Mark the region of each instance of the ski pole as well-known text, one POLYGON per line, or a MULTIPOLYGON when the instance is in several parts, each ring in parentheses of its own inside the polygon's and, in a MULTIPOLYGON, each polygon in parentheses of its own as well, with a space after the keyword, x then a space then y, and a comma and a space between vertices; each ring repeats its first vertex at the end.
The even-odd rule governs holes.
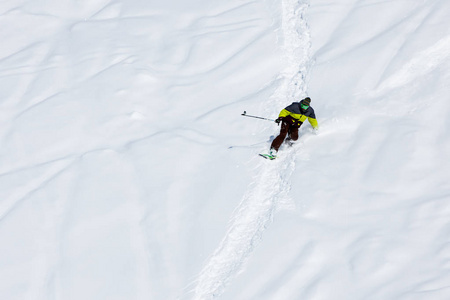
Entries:
POLYGON ((257 116, 247 115, 245 110, 243 114, 240 115, 247 117, 250 117, 260 119, 266 120, 274 122, 275 120, 267 118, 259 117, 257 116))

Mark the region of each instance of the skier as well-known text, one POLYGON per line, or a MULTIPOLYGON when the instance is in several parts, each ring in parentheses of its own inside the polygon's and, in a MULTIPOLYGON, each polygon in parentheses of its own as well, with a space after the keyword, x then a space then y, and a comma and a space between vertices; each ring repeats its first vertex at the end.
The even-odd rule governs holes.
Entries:
POLYGON ((311 100, 308 96, 299 102, 294 102, 290 105, 285 108, 280 112, 279 117, 275 121, 278 125, 281 121, 281 126, 280 133, 273 141, 270 148, 270 156, 275 158, 280 147, 287 136, 287 141, 296 141, 298 138, 298 130, 305 120, 308 119, 309 122, 314 129, 314 130, 318 130, 318 123, 313 109, 310 105, 311 100))

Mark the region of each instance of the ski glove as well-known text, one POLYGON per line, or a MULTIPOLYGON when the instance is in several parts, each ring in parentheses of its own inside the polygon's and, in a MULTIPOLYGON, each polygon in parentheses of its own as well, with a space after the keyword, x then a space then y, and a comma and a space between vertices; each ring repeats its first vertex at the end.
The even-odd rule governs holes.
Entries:
POLYGON ((284 118, 280 117, 276 119, 275 122, 275 123, 279 124, 283 119, 284 118))

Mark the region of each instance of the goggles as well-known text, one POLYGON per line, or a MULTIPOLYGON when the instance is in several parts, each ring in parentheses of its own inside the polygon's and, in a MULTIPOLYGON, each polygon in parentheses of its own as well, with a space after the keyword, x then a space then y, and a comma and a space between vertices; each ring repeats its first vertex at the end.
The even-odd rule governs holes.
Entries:
POLYGON ((300 104, 301 108, 305 110, 309 108, 309 105, 300 104))

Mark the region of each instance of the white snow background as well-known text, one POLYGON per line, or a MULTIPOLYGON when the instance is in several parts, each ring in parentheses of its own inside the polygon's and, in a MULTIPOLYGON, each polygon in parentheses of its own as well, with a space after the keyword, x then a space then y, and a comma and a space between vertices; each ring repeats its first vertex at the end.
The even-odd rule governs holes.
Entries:
POLYGON ((281 300, 370 300, 450 299, 450 0, 234 0, 224 1, 188 0, 147 1, 93 0, 2 0, 0 10, 0 300, 170 300, 174 299, 281 300), (256 155, 266 150, 280 129, 275 123, 240 116, 242 112, 274 119, 286 105, 310 95, 321 130, 314 136, 307 121, 300 130, 300 140, 291 148, 281 148, 279 159, 270 162, 256 155))

